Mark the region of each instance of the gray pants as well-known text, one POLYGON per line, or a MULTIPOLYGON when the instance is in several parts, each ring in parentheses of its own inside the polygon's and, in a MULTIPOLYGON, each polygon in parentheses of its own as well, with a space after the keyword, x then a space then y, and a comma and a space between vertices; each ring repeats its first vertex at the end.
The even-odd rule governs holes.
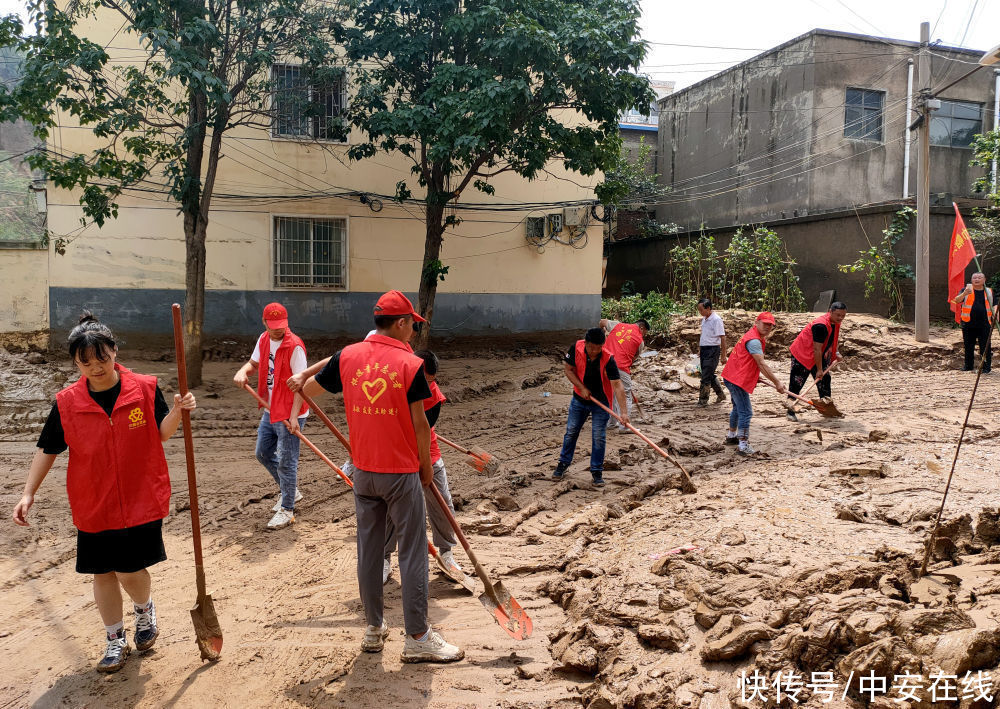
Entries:
POLYGON ((382 572, 387 520, 391 520, 396 530, 399 543, 399 559, 405 630, 408 635, 422 635, 428 628, 427 615, 428 593, 428 557, 426 541, 424 496, 418 473, 400 474, 372 473, 352 465, 357 525, 357 570, 360 594, 368 625, 380 627, 383 621, 383 595, 382 572))
MULTIPOLYGON (((457 538, 446 516, 442 510, 430 487, 423 487, 427 516, 431 524, 433 541, 439 552, 443 553, 449 551, 457 545, 457 538)), ((433 481, 453 514, 454 510, 449 488, 446 470, 443 458, 439 458, 433 465, 433 481)), ((384 555, 386 559, 390 558, 397 545, 395 527, 391 519, 386 520, 386 541, 384 555)))
MULTIPOLYGON (((629 417, 631 418, 633 408, 632 385, 631 375, 619 369, 619 375, 625 391, 626 404, 629 417)), ((612 396, 612 409, 616 414, 621 415, 620 407, 616 396, 612 396)), ((616 421, 619 430, 626 430, 624 425, 616 421)))

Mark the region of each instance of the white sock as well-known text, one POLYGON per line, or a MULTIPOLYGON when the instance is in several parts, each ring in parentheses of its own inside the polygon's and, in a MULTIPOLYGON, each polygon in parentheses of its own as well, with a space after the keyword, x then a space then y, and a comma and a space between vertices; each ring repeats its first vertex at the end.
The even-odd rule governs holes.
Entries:
POLYGON ((150 595, 150 598, 143 604, 137 604, 133 602, 134 610, 137 613, 148 613, 153 607, 153 603, 150 595))
POLYGON ((108 640, 109 639, 124 637, 124 621, 119 621, 118 623, 112 626, 105 626, 108 640))
POLYGON ((428 627, 427 631, 420 637, 416 639, 421 642, 425 642, 430 639, 431 635, 431 629, 432 628, 428 627))

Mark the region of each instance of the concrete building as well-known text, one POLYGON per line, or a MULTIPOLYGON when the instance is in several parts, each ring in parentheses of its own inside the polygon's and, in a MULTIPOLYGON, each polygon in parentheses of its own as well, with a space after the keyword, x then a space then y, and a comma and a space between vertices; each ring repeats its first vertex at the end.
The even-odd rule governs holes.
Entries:
MULTIPOLYGON (((982 55, 980 51, 931 45, 929 82, 915 75, 920 43, 816 29, 660 100, 658 146, 660 181, 672 190, 656 207, 657 221, 680 225, 679 235, 665 240, 687 239, 704 228, 718 234, 723 249, 729 234, 742 224, 767 224, 784 237, 803 274, 802 287, 810 304, 816 292, 831 288, 860 301, 860 275, 839 274, 836 264, 850 261, 879 233, 867 234, 854 210, 879 207, 890 213, 916 193, 916 134, 907 129, 916 117, 908 103, 925 82, 937 90, 968 71, 982 55), (837 219, 836 238, 831 244, 824 219, 837 219)), ((947 209, 953 199, 971 205, 984 196, 973 193, 973 182, 983 171, 969 166, 971 136, 994 127, 994 105, 1000 74, 984 68, 946 90, 931 123, 931 201, 947 209)), ((944 274, 950 228, 939 218, 932 234, 932 303, 945 301, 944 274)), ((634 274, 612 255, 609 262, 608 289, 619 279, 652 284, 657 278, 650 273, 634 274)))
MULTIPOLYGON (((398 204, 377 195, 393 194, 398 181, 406 180, 414 195, 423 194, 404 158, 385 155, 351 164, 345 152, 358 135, 326 136, 322 119, 297 116, 279 109, 271 129, 245 129, 227 134, 208 231, 205 324, 206 339, 251 336, 260 332, 262 305, 278 299, 288 307, 293 329, 302 335, 360 336, 370 328, 372 307, 379 293, 398 288, 415 298, 421 270, 425 229, 420 204, 398 204)), ((592 218, 589 204, 600 175, 585 177, 566 171, 560 161, 553 161, 539 179, 530 182, 507 173, 493 179, 494 197, 470 190, 455 207, 462 225, 446 230, 441 260, 450 269, 438 288, 432 333, 444 336, 575 330, 596 322, 600 312, 602 247, 602 225, 592 218), (560 206, 580 201, 588 204, 574 209, 560 206)), ((0 256, 0 278, 27 278, 47 291, 47 313, 36 329, 50 328, 61 337, 85 307, 96 311, 131 341, 170 333, 170 303, 183 302, 185 250, 182 223, 175 206, 161 194, 130 191, 122 200, 118 219, 82 228, 78 195, 49 186, 47 220, 52 239, 67 239, 64 256, 53 249, 0 256)), ((63 114, 50 146, 68 155, 89 152, 103 143, 63 114)), ((94 20, 84 31, 91 40, 109 46, 113 62, 141 62, 142 53, 124 48, 129 38, 115 32, 119 24, 94 20)), ((350 83, 333 88, 326 108, 334 112, 350 98, 350 83)), ((289 76, 298 68, 283 64, 273 70, 289 76)))

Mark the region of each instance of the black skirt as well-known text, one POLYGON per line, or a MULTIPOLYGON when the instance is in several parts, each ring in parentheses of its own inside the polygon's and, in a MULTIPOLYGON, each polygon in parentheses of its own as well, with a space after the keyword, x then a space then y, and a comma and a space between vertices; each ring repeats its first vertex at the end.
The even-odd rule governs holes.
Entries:
POLYGON ((78 530, 76 572, 87 574, 100 574, 112 572, 131 573, 139 571, 167 559, 162 537, 162 519, 128 528, 91 533, 78 530))

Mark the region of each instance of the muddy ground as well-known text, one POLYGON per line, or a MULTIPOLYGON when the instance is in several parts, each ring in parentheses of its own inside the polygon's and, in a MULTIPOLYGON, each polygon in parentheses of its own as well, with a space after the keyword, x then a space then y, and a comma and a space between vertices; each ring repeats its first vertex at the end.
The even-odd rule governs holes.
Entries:
MULTIPOLYGON (((256 408, 230 381, 237 362, 208 361, 194 421, 207 575, 226 637, 222 661, 200 664, 188 613, 195 596, 182 438, 167 442, 175 508, 163 527, 169 560, 152 569, 162 634, 153 652, 131 657, 121 673, 103 677, 92 669, 104 646, 88 578, 74 573, 75 539, 64 488, 66 457, 61 457, 37 497, 29 529, 0 525, 0 706, 467 707, 739 707, 739 673, 772 679, 780 673, 830 672, 838 687, 832 705, 863 705, 858 676, 930 675, 991 671, 1000 683, 1000 556, 996 490, 999 374, 984 375, 947 505, 947 538, 936 545, 931 578, 916 582, 923 541, 940 500, 974 377, 957 371, 960 332, 938 328, 926 345, 914 344, 909 330, 872 317, 850 315, 844 330, 845 368, 834 375, 834 399, 847 418, 824 419, 812 411, 789 423, 776 393, 759 388, 751 437, 760 454, 744 460, 722 445, 729 405, 699 407, 682 373, 696 335, 696 319, 680 320, 657 355, 640 359, 633 375, 648 418, 641 428, 680 458, 699 488, 695 495, 679 494, 676 471, 630 435, 609 434, 605 489, 590 486, 588 425, 566 481, 546 480, 558 456, 570 393, 555 346, 471 356, 446 351, 439 380, 452 399, 438 425, 442 434, 502 457, 501 471, 487 478, 462 464, 463 455, 444 449, 458 514, 485 566, 501 579, 534 619, 534 635, 523 643, 506 637, 476 599, 432 570, 430 619, 446 638, 466 648, 466 660, 451 666, 403 665, 399 573, 385 586, 390 637, 381 656, 358 651, 364 623, 355 580, 355 528, 350 491, 303 447, 297 522, 285 531, 265 532, 277 489, 253 458, 256 408)), ((66 359, 0 352, 0 499, 5 520, 18 499, 38 432, 56 391, 77 375, 66 359)), ((767 349, 773 368, 787 374, 787 344, 808 317, 779 316, 781 329, 767 349)), ((177 385, 171 362, 124 353, 123 364, 160 377, 167 392, 177 385)), ((331 458, 344 459, 335 439, 312 418, 305 431, 331 458)), ((729 332, 742 333, 750 320, 745 313, 725 313, 729 332)), ((823 694, 804 687, 797 702, 819 707, 823 694)), ((336 396, 320 401, 338 424, 344 421, 336 396)), ((874 704, 915 707, 891 694, 874 704)))

